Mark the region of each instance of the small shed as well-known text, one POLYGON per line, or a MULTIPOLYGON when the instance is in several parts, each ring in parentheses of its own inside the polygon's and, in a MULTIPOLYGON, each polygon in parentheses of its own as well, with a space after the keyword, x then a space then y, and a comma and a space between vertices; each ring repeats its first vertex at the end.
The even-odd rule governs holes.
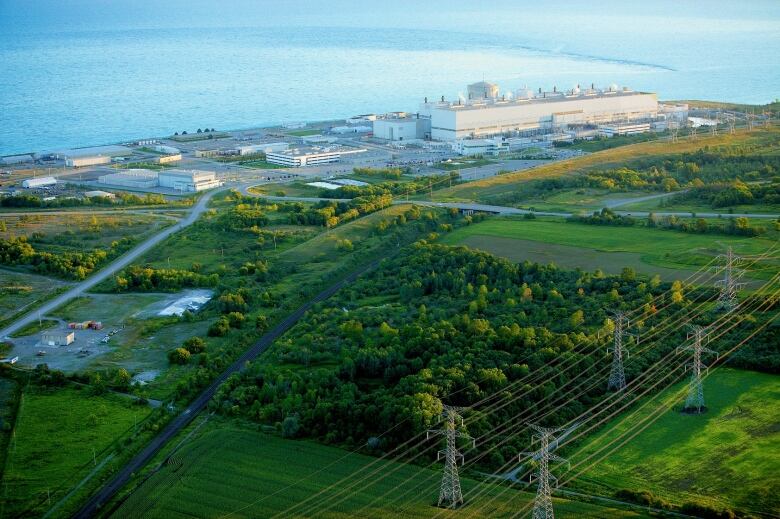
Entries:
POLYGON ((75 338, 75 332, 68 330, 48 330, 41 333, 41 343, 46 346, 67 346, 74 342, 75 338))

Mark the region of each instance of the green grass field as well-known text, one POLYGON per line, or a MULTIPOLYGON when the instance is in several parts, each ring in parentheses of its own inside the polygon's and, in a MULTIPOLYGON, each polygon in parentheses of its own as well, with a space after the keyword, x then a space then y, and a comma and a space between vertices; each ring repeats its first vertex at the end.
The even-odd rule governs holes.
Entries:
POLYGON ((98 464, 106 455, 105 450, 123 435, 132 430, 136 421, 140 423, 149 412, 149 408, 133 404, 131 400, 111 395, 91 396, 87 389, 59 388, 49 390, 32 388, 23 393, 14 431, 8 450, 8 456, 2 483, 2 517, 39 516, 93 469, 93 453, 98 464))
MULTIPOLYGON (((387 461, 380 462, 378 474, 345 493, 343 502, 337 502, 339 489, 351 484, 351 476, 372 462, 375 458, 305 441, 284 440, 277 437, 225 424, 209 425, 174 455, 172 462, 153 475, 134 492, 111 517, 162 518, 209 517, 270 517, 276 514, 286 518, 320 517, 325 518, 363 517, 368 518, 430 518, 440 511, 435 506, 441 477, 439 470, 399 464, 387 461), (315 504, 291 511, 287 510, 323 490, 315 504), (339 485, 342 478, 349 478, 339 485)), ((458 511, 441 511, 441 517, 509 518, 532 499, 534 494, 510 490, 490 504, 486 503, 499 489, 493 489, 480 498, 467 502, 466 508, 458 511)), ((599 507, 560 499, 555 499, 556 517, 566 518, 645 517, 639 513, 599 507)), ((478 484, 474 479, 462 478, 464 497, 478 484)))
MULTIPOLYGON (((534 220, 506 217, 496 217, 455 231, 443 238, 443 243, 453 245, 466 244, 518 261, 528 258, 533 261, 552 262, 569 268, 578 267, 589 270, 599 268, 607 272, 618 272, 625 266, 631 266, 641 273, 674 275, 677 270, 682 279, 690 275, 689 271, 707 264, 713 257, 726 251, 728 246, 732 246, 736 254, 747 256, 760 254, 778 245, 775 240, 762 238, 747 238, 712 234, 702 235, 647 228, 604 226, 568 223, 561 219, 539 218, 534 220)), ((760 262, 759 271, 754 270, 750 275, 758 279, 767 279, 780 269, 780 261, 773 259, 760 262)))
MULTIPOLYGON (((705 400, 709 411, 702 415, 685 415, 680 413, 681 399, 676 397, 687 386, 681 382, 657 397, 668 409, 633 441, 613 452, 603 461, 586 472, 579 480, 586 488, 646 490, 672 503, 697 502, 718 508, 730 508, 775 517, 780 513, 780 479, 777 474, 780 463, 780 376, 725 368, 714 370, 704 382, 705 400)), ((608 423, 601 432, 588 438, 588 442, 576 454, 568 456, 573 464, 633 425, 659 406, 653 405, 636 418, 620 418, 608 423)))

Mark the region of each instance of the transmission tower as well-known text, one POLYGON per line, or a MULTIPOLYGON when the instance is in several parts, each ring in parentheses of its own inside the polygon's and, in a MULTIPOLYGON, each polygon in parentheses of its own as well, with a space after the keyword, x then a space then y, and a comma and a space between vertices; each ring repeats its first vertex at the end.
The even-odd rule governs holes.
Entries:
POLYGON ((693 126, 691 128, 690 135, 690 139, 694 141, 698 140, 697 139, 697 127, 693 126))
POLYGON ((716 136, 718 133, 718 126, 720 123, 721 118, 721 114, 720 110, 719 110, 715 112, 715 124, 710 127, 712 136, 716 136))
POLYGON ((730 247, 725 255, 719 255, 718 258, 725 262, 724 264, 716 268, 716 272, 722 272, 724 278, 715 282, 716 286, 720 286, 720 291, 715 309, 723 309, 727 311, 731 311, 738 305, 737 296, 740 287, 745 285, 745 283, 738 282, 738 279, 744 275, 744 271, 736 267, 741 263, 741 258, 733 254, 733 249, 730 247))
POLYGON ((517 461, 521 461, 525 457, 530 457, 538 461, 538 470, 530 476, 529 481, 537 480, 538 486, 532 515, 532 519, 554 519, 554 515, 551 497, 551 489, 550 480, 553 480, 556 489, 558 485, 557 478, 550 473, 549 465, 550 461, 569 464, 568 461, 550 452, 550 442, 555 440, 553 434, 564 430, 564 428, 545 428, 529 423, 530 428, 535 431, 532 438, 532 444, 539 440, 540 446, 539 451, 519 453, 517 461))
POLYGON ((628 357, 629 353, 624 344, 624 337, 629 336, 636 336, 636 334, 628 333, 627 328, 631 325, 625 314, 621 311, 613 311, 614 319, 613 347, 607 350, 608 353, 612 352, 612 366, 608 382, 608 391, 613 389, 620 391, 626 387, 626 383, 623 360, 628 357))
POLYGON ((463 464, 464 456, 457 450, 457 438, 468 438, 472 443, 472 449, 475 445, 475 440, 467 434, 458 431, 456 427, 456 421, 460 421, 460 426, 463 426, 463 420, 459 413, 462 408, 444 405, 441 417, 445 422, 444 429, 427 431, 427 438, 430 439, 431 435, 443 435, 446 439, 446 449, 438 451, 436 460, 445 459, 444 469, 438 502, 439 507, 444 503, 447 508, 456 508, 459 504, 463 504, 463 500, 457 467, 459 459, 463 464))
POLYGON ((735 129, 736 117, 733 113, 731 114, 730 114, 728 118, 727 118, 729 130, 729 134, 735 134, 735 129))
POLYGON ((678 142, 678 127, 674 127, 670 129, 670 139, 672 143, 674 143, 678 142))
POLYGON ((692 371, 691 378, 689 384, 688 394, 685 402, 684 411, 699 414, 706 410, 704 402, 703 387, 701 377, 702 370, 708 370, 703 364, 701 358, 703 353, 713 354, 718 358, 717 352, 707 348, 702 345, 704 338, 708 340, 709 336, 704 327, 693 325, 691 331, 688 335, 688 339, 694 338, 693 344, 689 346, 678 348, 678 351, 693 351, 693 359, 691 364, 686 365, 686 371, 689 367, 692 371))

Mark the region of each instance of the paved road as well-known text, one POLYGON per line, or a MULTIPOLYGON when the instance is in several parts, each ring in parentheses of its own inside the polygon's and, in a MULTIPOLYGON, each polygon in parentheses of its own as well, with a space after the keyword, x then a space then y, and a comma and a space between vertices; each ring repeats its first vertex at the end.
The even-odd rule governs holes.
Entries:
POLYGON ((659 199, 688 192, 687 190, 678 191, 644 196, 640 197, 605 200, 605 207, 612 209, 613 208, 631 204, 634 203, 639 203, 651 200, 659 199))
MULTIPOLYGON (((461 210, 469 210, 506 215, 522 215, 530 213, 541 216, 572 217, 575 213, 568 212, 534 211, 512 207, 466 202, 435 202, 423 200, 394 200, 393 204, 413 204, 430 207, 455 208, 461 210)), ((716 218, 734 218, 741 217, 775 219, 780 218, 780 214, 756 213, 729 213, 697 212, 653 211, 655 216, 666 216, 716 218)), ((242 192, 250 196, 257 196, 276 201, 299 201, 304 202, 337 201, 346 202, 350 199, 335 199, 316 197, 282 197, 262 195, 248 192, 249 186, 242 187, 242 192)), ((648 217, 651 212, 643 211, 613 211, 619 215, 641 217, 648 217)), ((655 198, 660 195, 651 195, 655 198)), ((634 202, 640 199, 633 199, 634 202)))
POLYGON ((0 338, 9 336, 26 325, 38 319, 38 315, 45 315, 71 299, 78 296, 119 271, 174 233, 188 226, 197 220, 200 215, 204 212, 211 197, 225 188, 211 191, 200 198, 196 204, 192 207, 187 217, 173 225, 152 236, 131 250, 124 254, 102 269, 74 287, 23 316, 0 331, 0 338))
POLYGON ((164 445, 185 427, 205 408, 220 386, 231 374, 241 371, 246 363, 265 352, 277 338, 281 336, 302 318, 313 305, 329 298, 344 286, 353 282, 361 275, 379 265, 378 260, 353 272, 324 290, 290 314, 249 348, 232 364, 223 372, 181 413, 172 420, 142 451, 137 454, 96 493, 89 500, 73 517, 77 519, 84 519, 94 517, 101 507, 110 501, 113 496, 128 482, 132 474, 136 473, 150 461, 164 445))

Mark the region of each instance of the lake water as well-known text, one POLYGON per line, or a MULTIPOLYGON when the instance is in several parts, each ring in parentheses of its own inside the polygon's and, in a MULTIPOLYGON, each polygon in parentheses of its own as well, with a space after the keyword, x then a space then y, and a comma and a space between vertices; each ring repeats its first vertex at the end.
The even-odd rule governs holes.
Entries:
POLYGON ((658 92, 660 99, 700 99, 766 103, 780 95, 780 1, 725 2, 567 2, 555 3, 498 0, 488 3, 454 0, 443 3, 400 0, 389 6, 377 2, 348 0, 269 2, 241 0, 205 1, 97 0, 0 0, 0 155, 120 141, 206 127, 235 129, 287 122, 339 118, 361 113, 416 109, 424 96, 456 98, 468 83, 486 78, 508 89, 611 84, 658 92))

